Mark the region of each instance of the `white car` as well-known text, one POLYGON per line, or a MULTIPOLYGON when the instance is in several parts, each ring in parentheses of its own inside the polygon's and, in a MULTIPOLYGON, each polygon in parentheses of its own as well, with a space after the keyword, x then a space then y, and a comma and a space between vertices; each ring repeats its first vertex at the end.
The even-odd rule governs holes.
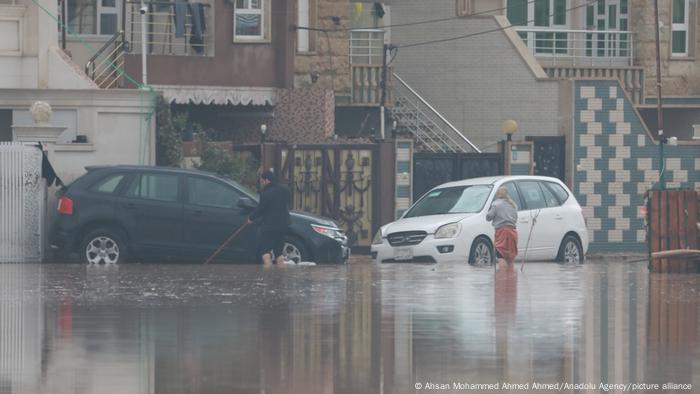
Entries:
POLYGON ((443 184, 429 191, 408 209, 400 219, 381 227, 372 241, 371 256, 377 262, 430 262, 467 261, 471 264, 490 264, 495 258, 493 245, 495 231, 491 223, 486 220, 486 215, 499 186, 507 187, 511 196, 518 206, 518 261, 525 256, 526 260, 555 260, 571 263, 583 263, 589 244, 587 228, 580 205, 565 184, 556 178, 537 176, 499 176, 495 177, 476 178, 443 184))

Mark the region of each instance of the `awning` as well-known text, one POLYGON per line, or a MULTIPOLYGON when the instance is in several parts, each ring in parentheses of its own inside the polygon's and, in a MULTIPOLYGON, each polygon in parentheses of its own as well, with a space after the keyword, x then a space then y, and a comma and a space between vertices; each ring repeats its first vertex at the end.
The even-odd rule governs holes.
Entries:
POLYGON ((277 98, 277 88, 259 87, 234 87, 212 86, 193 86, 171 85, 151 85, 154 89, 162 93, 167 102, 178 104, 210 104, 225 105, 229 104, 234 105, 275 105, 277 98))

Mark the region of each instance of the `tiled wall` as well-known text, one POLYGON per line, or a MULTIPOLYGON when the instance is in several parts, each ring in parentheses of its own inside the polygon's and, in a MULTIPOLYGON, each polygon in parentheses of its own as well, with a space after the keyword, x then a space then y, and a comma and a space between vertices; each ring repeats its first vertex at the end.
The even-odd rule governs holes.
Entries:
POLYGON ((395 218, 399 218, 411 205, 412 187, 412 172, 413 140, 396 140, 396 161, 395 166, 396 170, 395 193, 395 218))
MULTIPOLYGON (((575 82, 575 110, 573 150, 574 154, 574 192, 584 210, 591 242, 591 251, 646 251, 646 246, 642 215, 639 209, 642 205, 645 192, 658 181, 659 157, 659 146, 654 143, 636 112, 616 80, 581 80, 575 82)), ((700 145, 664 146, 667 167, 665 177, 667 188, 700 188, 700 145)))

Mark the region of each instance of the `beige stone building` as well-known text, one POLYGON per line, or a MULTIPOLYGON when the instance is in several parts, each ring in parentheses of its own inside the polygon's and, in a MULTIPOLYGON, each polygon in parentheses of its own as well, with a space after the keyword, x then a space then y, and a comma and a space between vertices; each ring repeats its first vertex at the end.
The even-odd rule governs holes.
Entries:
MULTIPOLYGON (((654 27, 655 19, 653 2, 649 0, 602 0, 598 1, 580 0, 456 0, 456 14, 466 16, 505 15, 515 28, 532 54, 550 77, 619 77, 652 130, 656 128, 656 52, 654 27)), ((693 126, 700 123, 700 22, 697 0, 659 0, 661 78, 666 118, 670 121, 667 128, 681 139, 692 139, 693 126)))

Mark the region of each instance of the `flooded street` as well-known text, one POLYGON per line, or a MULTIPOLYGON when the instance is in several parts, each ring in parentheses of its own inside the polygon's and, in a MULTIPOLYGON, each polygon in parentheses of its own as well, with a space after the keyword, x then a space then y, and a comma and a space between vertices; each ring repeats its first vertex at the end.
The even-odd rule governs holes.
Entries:
POLYGON ((362 262, 341 266, 276 267, 217 265, 132 265, 110 266, 0 264, 0 393, 306 393, 518 392, 518 388, 531 392, 695 392, 700 389, 700 275, 649 275, 646 263, 610 262, 589 262, 581 266, 563 266, 552 263, 527 263, 524 271, 512 274, 464 265, 380 265, 362 262))

